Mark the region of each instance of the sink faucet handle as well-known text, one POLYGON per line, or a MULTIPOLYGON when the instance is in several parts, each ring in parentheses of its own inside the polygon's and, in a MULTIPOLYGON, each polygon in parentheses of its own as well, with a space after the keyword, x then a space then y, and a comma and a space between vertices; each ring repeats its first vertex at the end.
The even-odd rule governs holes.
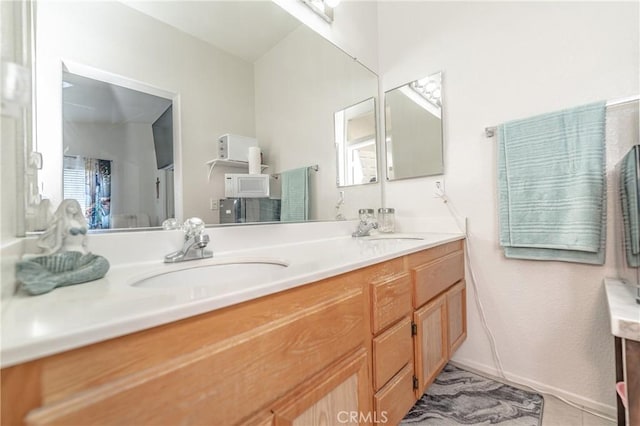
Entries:
POLYGON ((183 229, 185 233, 185 239, 189 239, 195 236, 200 235, 204 232, 205 225, 202 219, 197 217, 193 217, 188 219, 184 222, 183 229))

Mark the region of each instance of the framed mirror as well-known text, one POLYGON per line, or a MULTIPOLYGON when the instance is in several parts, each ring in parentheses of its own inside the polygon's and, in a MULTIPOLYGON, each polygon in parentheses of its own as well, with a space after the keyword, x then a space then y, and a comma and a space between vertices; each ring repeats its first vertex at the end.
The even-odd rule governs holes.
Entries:
POLYGON ((385 137, 387 180, 395 180, 442 174, 444 170, 443 151, 443 137, 442 114, 443 109, 442 88, 442 73, 438 72, 421 79, 413 81, 395 89, 385 92, 385 137))
POLYGON ((371 98, 334 113, 335 140, 337 171, 337 186, 341 187, 374 183, 378 181, 377 164, 377 138, 375 104, 375 99, 371 98))
MULTIPOLYGON (((110 161, 111 185, 109 193, 83 195, 97 200, 102 211, 110 210, 110 220, 98 219, 110 229, 158 225, 174 210, 179 221, 192 216, 200 217, 208 224, 220 224, 220 201, 225 199, 225 174, 248 173, 248 164, 217 163, 213 168, 206 164, 217 158, 217 142, 220 135, 231 134, 257 139, 263 158, 263 170, 277 186, 281 173, 308 167, 308 220, 334 220, 339 191, 335 184, 336 168, 335 153, 326 143, 334 137, 334 113, 344 107, 377 96, 378 76, 300 22, 274 2, 256 1, 229 2, 223 1, 108 1, 96 2, 58 1, 36 3, 36 108, 37 151, 43 154, 43 168, 37 172, 39 192, 55 208, 64 197, 65 166, 86 172, 87 159, 110 161), (160 144, 155 138, 154 123, 168 110, 130 104, 121 88, 142 92, 171 101, 173 167, 160 160, 160 144), (91 78, 93 84, 112 84, 105 90, 115 102, 108 107, 111 117, 96 118, 95 99, 66 99, 73 91, 67 70, 77 78, 91 78), (140 149, 144 139, 148 173, 129 166, 134 151, 140 149), (68 120, 65 116, 71 109, 87 112, 78 127, 78 119, 68 120), (153 110, 152 117, 121 118, 125 112, 133 113, 153 110), (139 187, 138 195, 130 196, 119 191, 124 187, 139 187), (87 152, 84 147, 101 142, 96 151, 87 152), (123 144, 122 155, 114 153, 115 144, 123 144), (112 130, 101 134, 93 130, 110 126, 112 130), (66 136, 75 136, 76 142, 68 144, 66 136), (115 176, 116 171, 128 170, 128 174, 115 176)), ((380 205, 380 188, 364 190, 349 188, 342 212, 347 219, 357 218, 357 205, 380 205)), ((85 211, 96 211, 94 201, 88 200, 85 211)), ((282 196, 279 188, 269 192, 272 198, 282 196)), ((237 223, 248 223, 241 217, 237 223)))

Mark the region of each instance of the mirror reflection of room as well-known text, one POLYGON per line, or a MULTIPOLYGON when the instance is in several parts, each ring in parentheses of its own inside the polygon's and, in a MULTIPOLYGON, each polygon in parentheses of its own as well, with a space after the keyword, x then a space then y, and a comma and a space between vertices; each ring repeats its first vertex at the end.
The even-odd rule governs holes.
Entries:
MULTIPOLYGON (((38 2, 36 26, 36 108, 37 150, 43 154, 43 168, 38 173, 38 190, 55 207, 63 198, 63 157, 69 166, 76 167, 87 159, 108 161, 111 172, 110 191, 103 182, 99 187, 101 193, 77 196, 90 199, 83 208, 96 212, 93 229, 112 229, 161 225, 163 217, 175 216, 179 221, 192 216, 201 217, 208 225, 221 223, 221 200, 225 199, 225 174, 248 174, 247 166, 219 164, 212 170, 206 163, 217 158, 217 138, 227 133, 257 139, 266 167, 261 173, 278 176, 286 172, 318 165, 318 171, 309 172, 306 209, 292 215, 290 220, 333 220, 339 191, 336 185, 336 155, 329 142, 334 140, 333 114, 340 109, 377 95, 378 79, 375 74, 272 2, 257 1, 235 2, 61 2, 38 2), (76 70, 88 68, 130 83, 137 82, 167 95, 173 102, 175 160, 173 168, 161 166, 150 152, 137 178, 129 165, 133 152, 127 151, 126 160, 112 152, 114 141, 103 141, 102 151, 91 152, 68 148, 69 142, 62 139, 61 64, 75 64, 71 72, 86 77, 95 77, 76 70), (125 195, 120 173, 127 170, 127 181, 141 197, 125 195), (237 33, 237 22, 243 22, 243 37, 229 36, 237 33), (124 210, 122 196, 132 200, 124 210)), ((361 205, 379 205, 381 194, 377 184, 345 190, 342 214, 354 220, 361 205)), ((362 149, 362 156, 374 149, 374 144, 362 149)), ((65 135, 77 133, 66 123, 65 135)), ((75 88, 62 89, 65 96, 75 88)), ((280 187, 284 180, 275 179, 280 187)), ((126 137, 135 137, 130 130, 126 137)))
POLYGON ((377 182, 377 166, 376 143, 377 139, 375 105, 375 99, 371 98, 335 113, 335 137, 338 175, 337 179, 339 187, 364 184, 377 182))
POLYGON ((443 159, 442 103, 442 73, 435 73, 424 78, 413 81, 395 89, 385 92, 385 136, 387 167, 387 180, 402 179, 442 174, 444 170, 443 159))
POLYGON ((77 200, 87 221, 89 229, 129 228, 159 226, 166 218, 174 216, 173 205, 173 133, 171 100, 64 71, 62 83, 63 117, 63 198, 77 200))

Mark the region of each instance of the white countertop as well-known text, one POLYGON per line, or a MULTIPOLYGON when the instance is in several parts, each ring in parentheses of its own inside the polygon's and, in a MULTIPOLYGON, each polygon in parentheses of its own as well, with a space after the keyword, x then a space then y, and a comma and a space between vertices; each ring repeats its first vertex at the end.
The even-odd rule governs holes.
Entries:
MULTIPOLYGON (((175 264, 164 264, 161 259, 114 266, 102 280, 60 288, 44 295, 32 296, 20 293, 11 298, 2 311, 2 345, 0 355, 0 364, 4 367, 50 355, 178 320, 299 286, 465 237, 460 233, 420 233, 412 235, 422 240, 408 239, 368 240, 364 238, 339 237, 247 250, 216 252, 212 260, 198 260, 175 264), (259 281, 247 279, 230 285, 223 282, 198 286, 186 285, 164 289, 131 287, 132 283, 142 278, 179 269, 190 268, 227 258, 280 258, 289 263, 288 267, 278 269, 261 276, 259 281)), ((211 269, 211 277, 215 280, 215 269, 211 269)), ((402 235, 392 233, 391 238, 402 235)))
POLYGON ((640 304, 636 303, 637 288, 633 286, 626 284, 619 280, 607 278, 604 281, 610 315, 611 329, 612 334, 618 337, 638 341, 640 341, 640 304))

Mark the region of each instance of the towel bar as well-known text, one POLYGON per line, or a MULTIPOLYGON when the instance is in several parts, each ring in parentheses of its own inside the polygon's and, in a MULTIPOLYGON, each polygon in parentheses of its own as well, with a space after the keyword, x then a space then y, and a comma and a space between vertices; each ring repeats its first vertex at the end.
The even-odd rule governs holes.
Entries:
MULTIPOLYGON (((635 95, 637 96, 632 96, 611 101, 608 101, 606 104, 607 107, 625 104, 627 103, 636 102, 640 100, 640 95, 635 95)), ((485 137, 490 138, 494 137, 498 126, 492 126, 490 127, 485 127, 485 137)))

